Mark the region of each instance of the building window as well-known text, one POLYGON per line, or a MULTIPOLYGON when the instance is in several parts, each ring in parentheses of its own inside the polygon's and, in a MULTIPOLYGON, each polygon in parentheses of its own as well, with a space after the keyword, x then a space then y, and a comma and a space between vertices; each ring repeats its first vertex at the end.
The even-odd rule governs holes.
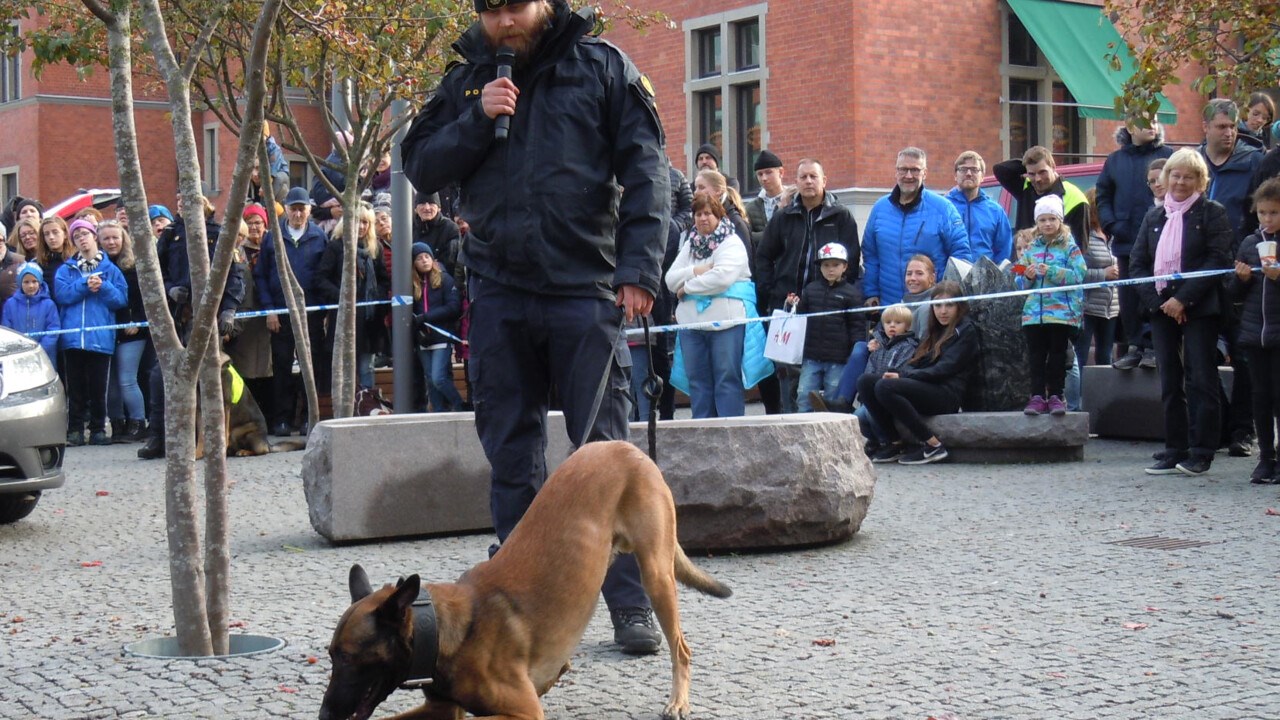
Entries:
MULTIPOLYGON (((310 190, 311 186, 311 172, 310 167, 306 160, 289 158, 288 160, 289 180, 290 188, 299 187, 310 190)), ((284 198, 277 198, 277 200, 282 202, 284 198)))
MULTIPOLYGON (((4 53, 0 58, 0 103, 12 102, 21 99, 21 55, 10 56, 4 53)), ((9 34, 16 37, 18 33, 18 28, 17 24, 11 24, 8 30, 9 34)))
POLYGON ((761 149, 766 145, 767 70, 764 38, 766 5, 761 4, 686 21, 687 90, 691 99, 688 108, 689 145, 686 149, 692 172, 696 148, 706 142, 715 146, 721 155, 720 170, 726 175, 738 178, 744 195, 754 193, 758 188, 752 169, 761 149))
POLYGON ((216 195, 219 191, 219 127, 215 125, 205 125, 203 132, 203 165, 202 179, 204 186, 204 194, 209 195, 216 195))
POLYGON ((1077 102, 1039 49, 1031 35, 1015 14, 1007 6, 1001 5, 1007 19, 1004 25, 1004 62, 1002 68, 1005 104, 1004 125, 1005 157, 1020 157, 1028 148, 1038 145, 1048 147, 1053 153, 1057 164, 1084 163, 1093 159, 1089 152, 1092 145, 1090 124, 1080 116, 1077 102))
POLYGON ((11 167, 7 168, 0 168, 0 207, 8 207, 11 200, 19 196, 19 171, 17 167, 11 167))

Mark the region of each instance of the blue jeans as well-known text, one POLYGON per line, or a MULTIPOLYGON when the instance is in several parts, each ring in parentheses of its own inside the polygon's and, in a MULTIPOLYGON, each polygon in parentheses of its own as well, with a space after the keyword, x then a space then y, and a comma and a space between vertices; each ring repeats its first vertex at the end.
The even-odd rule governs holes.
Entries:
POLYGON ((373 353, 357 353, 356 358, 356 365, 359 385, 368 388, 373 388, 375 385, 375 378, 373 366, 373 353))
POLYGON ((878 425, 875 421, 866 405, 862 405, 854 413, 859 421, 861 431, 864 437, 879 444, 884 444, 886 441, 886 437, 878 425))
POLYGON ((419 358, 424 371, 429 401, 433 412, 452 412, 461 409, 462 400, 453 383, 452 370, 452 345, 447 345, 442 348, 432 350, 418 349, 419 358))
POLYGON ((857 380, 864 372, 869 360, 870 351, 866 341, 858 341, 854 346, 841 374, 835 396, 826 398, 828 401, 833 400, 847 402, 851 402, 855 399, 857 392, 857 380))
MULTIPOLYGON (((631 384, 634 401, 631 419, 634 422, 648 422, 651 404, 648 397, 644 393, 643 387, 648 375, 650 361, 649 346, 641 344, 629 347, 632 363, 632 373, 631 384)), ((661 352, 660 348, 654 346, 654 353, 661 352)))
POLYGON ((845 364, 825 362, 807 359, 802 362, 798 389, 797 406, 799 412, 805 413, 813 411, 809 397, 811 391, 820 391, 825 399, 834 400, 837 394, 837 390, 845 364))
POLYGON ((689 384, 689 392, 693 418, 735 417, 745 415, 745 401, 742 377, 742 360, 745 325, 737 325, 724 330, 715 331, 697 330, 682 330, 679 334, 682 355, 689 384))
POLYGON ((144 339, 117 343, 111 364, 110 379, 108 386, 108 417, 115 420, 123 419, 145 421, 147 416, 144 398, 138 383, 138 373, 141 360, 148 341, 144 339))

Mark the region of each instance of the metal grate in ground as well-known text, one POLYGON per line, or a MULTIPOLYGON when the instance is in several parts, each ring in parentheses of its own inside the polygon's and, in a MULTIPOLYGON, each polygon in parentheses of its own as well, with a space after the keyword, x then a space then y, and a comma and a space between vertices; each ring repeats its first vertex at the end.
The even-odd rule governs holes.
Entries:
POLYGON ((1105 544, 1110 544, 1143 549, 1177 550, 1217 544, 1215 541, 1195 540, 1163 537, 1156 535, 1109 542, 1105 544))

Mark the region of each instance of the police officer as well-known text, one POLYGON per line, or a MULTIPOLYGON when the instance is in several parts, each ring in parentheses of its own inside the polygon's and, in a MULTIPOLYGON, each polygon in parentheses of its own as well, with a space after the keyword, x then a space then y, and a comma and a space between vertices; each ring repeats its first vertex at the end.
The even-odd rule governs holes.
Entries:
MULTIPOLYGON (((571 442, 628 437, 630 361, 620 322, 650 312, 660 285, 660 266, 669 217, 670 187, 663 135, 648 82, 620 50, 591 35, 595 22, 593 10, 571 11, 564 0, 475 0, 479 18, 455 45, 465 61, 449 70, 436 93, 410 127, 402 146, 405 173, 419 192, 432 193, 455 181, 460 184, 460 211, 471 225, 459 258, 471 275, 470 371, 478 434, 492 468, 491 511, 500 542, 507 537, 545 480, 546 416, 552 387, 559 396, 571 442), (502 45, 516 52, 510 78, 498 77, 497 50, 502 45), (497 118, 508 118, 509 137, 495 139, 497 118), (608 371, 607 389, 597 393, 608 371)), ((636 654, 656 652, 661 643, 633 556, 615 561, 602 588, 622 650, 636 654)))

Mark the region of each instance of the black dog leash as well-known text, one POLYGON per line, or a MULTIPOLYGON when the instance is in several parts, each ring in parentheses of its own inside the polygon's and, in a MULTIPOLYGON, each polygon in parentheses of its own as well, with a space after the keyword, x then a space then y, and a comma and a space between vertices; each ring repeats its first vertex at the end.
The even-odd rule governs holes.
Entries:
POLYGON ((656 445, 656 426, 659 409, 659 401, 664 389, 663 381, 656 373, 654 366, 653 346, 650 341, 650 323, 647 315, 641 318, 644 331, 646 350, 649 359, 647 376, 642 386, 642 391, 650 402, 647 425, 649 456, 657 464, 656 445))
MULTIPOLYGON (((650 335, 648 317, 643 315, 642 320, 645 334, 646 348, 650 358, 648 375, 643 386, 643 392, 651 401, 648 424, 649 457, 657 463, 656 448, 657 398, 661 396, 663 386, 661 378, 656 375, 652 360, 652 347, 649 343, 650 335)), ((600 409, 607 387, 614 360, 614 354, 612 350, 597 388, 586 426, 577 447, 585 445, 589 438, 600 409)), ((625 324, 625 313, 619 324, 619 336, 621 339, 625 324)))

